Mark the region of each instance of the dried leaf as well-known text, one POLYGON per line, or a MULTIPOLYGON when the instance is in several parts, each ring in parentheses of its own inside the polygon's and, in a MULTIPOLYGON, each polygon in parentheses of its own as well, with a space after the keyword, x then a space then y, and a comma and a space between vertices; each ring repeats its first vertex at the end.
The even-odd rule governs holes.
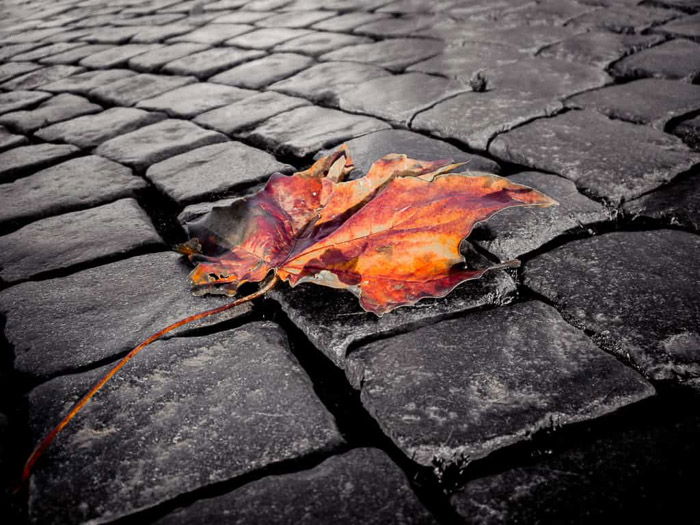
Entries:
POLYGON ((365 310, 381 315, 397 307, 413 304, 424 297, 442 297, 463 281, 480 277, 487 270, 466 268, 459 246, 475 224, 506 208, 517 206, 551 206, 557 202, 538 191, 496 175, 476 172, 452 173, 462 165, 444 161, 422 161, 395 154, 389 155, 375 162, 364 177, 344 183, 343 178, 352 170, 352 161, 346 148, 341 149, 319 160, 308 170, 289 176, 274 174, 261 192, 228 206, 217 208, 190 226, 191 241, 179 249, 198 264, 189 277, 200 292, 235 294, 241 283, 261 281, 271 271, 293 286, 305 282, 349 290, 358 297, 365 310))

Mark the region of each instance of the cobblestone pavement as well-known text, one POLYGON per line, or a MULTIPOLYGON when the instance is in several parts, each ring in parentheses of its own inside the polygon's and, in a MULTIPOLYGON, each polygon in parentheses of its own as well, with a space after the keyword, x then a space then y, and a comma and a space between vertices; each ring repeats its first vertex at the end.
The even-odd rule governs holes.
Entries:
POLYGON ((256 191, 272 172, 304 169, 318 153, 347 142, 360 173, 385 153, 398 152, 417 158, 467 160, 467 169, 496 172, 541 190, 561 202, 555 209, 509 209, 476 229, 467 256, 478 263, 521 258, 520 270, 501 270, 462 285, 445 299, 428 300, 379 318, 362 312, 350 294, 308 285, 274 290, 266 299, 158 342, 127 366, 63 433, 38 465, 27 489, 16 496, 3 489, 1 514, 12 523, 511 523, 599 523, 603 521, 685 523, 683 516, 696 516, 700 472, 700 194, 700 0, 3 0, 0 8, 0 306, 5 350, 0 361, 0 470, 4 487, 10 486, 33 445, 108 366, 149 334, 173 321, 227 301, 220 297, 194 297, 187 286, 187 264, 169 248, 185 239, 183 226, 219 202, 256 191))

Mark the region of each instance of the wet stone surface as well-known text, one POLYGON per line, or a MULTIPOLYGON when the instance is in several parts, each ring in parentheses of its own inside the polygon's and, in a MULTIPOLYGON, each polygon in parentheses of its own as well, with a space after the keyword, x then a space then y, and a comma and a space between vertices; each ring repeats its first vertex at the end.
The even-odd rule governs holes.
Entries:
POLYGON ((209 145, 175 156, 151 166, 145 176, 160 190, 179 203, 190 202, 207 198, 211 198, 237 190, 241 190, 264 181, 273 173, 294 171, 292 167, 279 162, 269 154, 237 142, 209 145))
POLYGON ((346 521, 369 523, 410 523, 427 524, 436 522, 414 496, 404 475, 383 452, 377 449, 362 448, 329 458, 314 468, 302 472, 266 477, 219 497, 202 501, 166 516, 156 523, 164 525, 207 523, 224 520, 230 523, 251 523, 260 518, 260 509, 265 507, 265 520, 269 523, 291 522, 304 524, 341 522, 346 521))
POLYGON ((73 267, 79 264, 161 245, 162 241, 145 213, 133 199, 122 199, 110 204, 49 218, 34 222, 0 238, 3 248, 0 258, 0 280, 6 283, 22 280, 51 271, 73 267))
POLYGON ((553 308, 539 302, 532 301, 469 314, 360 347, 350 354, 346 371, 350 382, 361 391, 362 402, 382 428, 405 454, 421 464, 445 468, 449 465, 480 458, 498 449, 525 439, 537 431, 596 417, 652 395, 655 391, 642 377, 602 351, 580 331, 567 324, 553 308))
POLYGON ((65 145, 39 144, 35 145, 22 146, 0 153, 0 182, 7 182, 30 172, 58 162, 74 155, 79 150, 75 146, 65 145))
POLYGON ((45 169, 29 176, 17 179, 13 182, 0 185, 0 199, 13 205, 0 208, 0 222, 17 221, 52 215, 82 208, 86 208, 121 198, 133 196, 135 192, 144 188, 146 184, 143 180, 132 175, 128 168, 98 156, 86 156, 67 161, 45 169))
POLYGON ((526 264, 523 274, 525 284, 554 304, 569 322, 591 332, 600 345, 627 361, 651 378, 699 384, 700 380, 699 326, 700 314, 697 299, 698 266, 688 263, 700 246, 697 235, 671 229, 645 232, 616 232, 573 242, 541 255, 526 264))
POLYGON ((660 220, 669 225, 686 227, 696 231, 700 231, 700 180, 696 175, 682 178, 653 192, 624 204, 623 210, 635 221, 643 221, 647 219, 660 220))
MULTIPOLYGON (((253 323, 237 329, 203 337, 177 338, 155 343, 153 349, 129 366, 128 373, 115 380, 83 413, 80 421, 67 431, 45 459, 32 482, 30 515, 41 520, 60 511, 63 520, 113 519, 152 506, 185 492, 247 473, 268 465, 331 449, 341 444, 342 440, 330 415, 314 395, 312 385, 290 353, 282 330, 270 323, 253 323)), ((75 400, 105 369, 97 369, 90 372, 55 379, 34 390, 30 398, 30 415, 35 437, 45 432, 48 413, 55 420, 65 409, 67 400, 75 400)))
POLYGON ((570 111, 553 118, 538 120, 497 137, 490 145, 489 151, 497 157, 507 161, 557 173, 573 181, 577 186, 596 196, 613 202, 631 199, 656 188, 700 162, 700 157, 691 151, 680 141, 671 136, 651 128, 613 120, 592 111, 570 111))
POLYGON ((101 111, 102 107, 89 101, 83 97, 70 94, 60 94, 45 101, 34 109, 11 112, 0 116, 0 124, 13 127, 25 133, 31 132, 48 125, 83 115, 95 113, 101 111))

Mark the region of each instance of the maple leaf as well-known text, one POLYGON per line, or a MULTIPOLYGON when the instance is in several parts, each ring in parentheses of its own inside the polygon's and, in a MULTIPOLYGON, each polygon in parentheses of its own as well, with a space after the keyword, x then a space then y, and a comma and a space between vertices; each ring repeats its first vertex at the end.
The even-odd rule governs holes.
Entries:
POLYGON ((552 206, 555 201, 536 190, 489 173, 453 173, 460 165, 447 160, 423 161, 396 154, 387 155, 373 164, 365 176, 349 181, 344 180, 354 167, 346 147, 337 151, 320 159, 308 169, 291 175, 273 174, 261 192, 234 202, 230 207, 218 207, 188 227, 192 238, 176 249, 198 264, 189 276, 193 284, 201 293, 236 294, 241 283, 262 281, 272 272, 272 277, 254 293, 218 307, 189 316, 156 332, 129 352, 93 386, 37 445, 27 461, 22 474, 22 484, 28 480, 37 461, 60 432, 122 367, 148 345, 185 324, 218 314, 261 296, 281 280, 293 286, 306 282, 348 290, 356 295, 364 309, 379 315, 428 297, 443 297, 463 281, 480 277, 484 272, 504 265, 481 269, 467 268, 459 246, 476 224, 501 210, 515 206, 552 206))
POLYGON ((260 193, 237 201, 227 207, 219 207, 188 226, 192 240, 179 248, 198 264, 189 277, 200 293, 235 293, 242 283, 261 281, 271 272, 292 286, 307 282, 348 290, 357 296, 363 309, 379 315, 428 297, 442 297, 463 281, 479 277, 488 269, 468 269, 460 252, 460 244, 476 224, 501 210, 515 206, 550 206, 557 203, 540 192, 496 175, 478 172, 454 173, 461 165, 447 160, 425 161, 410 159, 405 155, 391 154, 375 162, 364 177, 349 181, 342 180, 354 167, 345 147, 319 160, 309 169, 289 176, 274 174, 260 193))

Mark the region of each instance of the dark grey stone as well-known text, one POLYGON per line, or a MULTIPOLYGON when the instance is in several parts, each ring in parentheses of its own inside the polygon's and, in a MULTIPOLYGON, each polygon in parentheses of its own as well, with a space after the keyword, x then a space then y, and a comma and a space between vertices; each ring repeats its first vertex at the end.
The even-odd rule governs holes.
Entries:
POLYGON ((632 199, 656 188, 700 162, 700 156, 688 149, 679 139, 649 127, 612 120, 593 111, 571 111, 549 119, 540 119, 499 136, 491 143, 489 151, 498 158, 535 168, 557 173, 573 181, 578 187, 599 197, 614 202, 632 199))
POLYGON ((102 110, 101 106, 92 103, 82 97, 70 94, 59 94, 43 102, 33 110, 24 110, 3 114, 0 118, 0 124, 9 125, 25 133, 29 133, 39 128, 79 116, 98 112, 102 110))
POLYGON ((633 5, 639 2, 630 2, 628 6, 612 5, 605 9, 596 9, 570 20, 567 26, 582 30, 587 30, 593 28, 598 28, 618 33, 639 33, 659 24, 678 16, 678 11, 644 5, 633 5))
POLYGON ((238 524, 264 522, 270 524, 292 523, 309 525, 318 523, 409 524, 437 523, 419 502, 401 470, 380 450, 372 448, 359 448, 340 455, 333 456, 311 469, 293 473, 268 476, 218 497, 199 501, 190 506, 174 512, 157 521, 160 525, 221 523, 238 524))
POLYGON ((441 470, 483 457, 498 449, 526 439, 537 431, 594 418, 653 395, 654 389, 635 372, 601 350, 587 337, 564 321, 555 309, 540 302, 532 301, 469 314, 457 319, 436 323, 405 334, 374 342, 359 348, 350 354, 346 372, 351 383, 360 390, 362 403, 386 433, 406 455, 421 465, 431 465, 441 470))
MULTIPOLYGON (((346 367, 346 355, 349 349, 370 339, 416 325, 438 320, 457 313, 490 305, 506 304, 512 300, 516 289, 513 279, 504 271, 486 272, 485 277, 463 283, 444 298, 423 300, 414 306, 399 308, 381 317, 363 311, 356 297, 347 292, 309 284, 302 284, 293 289, 286 287, 279 287, 269 293, 270 297, 278 301, 287 315, 305 334, 314 345, 318 348, 335 364, 341 368, 346 367)), ((477 264, 482 267, 486 261, 476 258, 477 264)))
POLYGON ((584 63, 604 69, 613 62, 625 56, 659 43, 664 39, 658 35, 621 34, 598 30, 579 34, 545 48, 537 56, 561 59, 577 63, 584 63))
POLYGON ((141 29, 137 26, 132 27, 126 26, 127 27, 99 27, 80 38, 81 41, 93 43, 108 44, 123 44, 130 40, 130 38, 141 29))
POLYGON ((195 82, 196 78, 185 76, 160 75, 150 74, 138 74, 96 88, 90 91, 90 96, 107 103, 124 106, 131 106, 142 100, 147 99, 188 84, 195 82))
POLYGON ((256 92, 224 85, 204 82, 199 82, 169 91, 153 98, 145 99, 138 103, 137 107, 158 111, 163 111, 171 116, 185 118, 192 118, 206 111, 236 102, 256 94, 256 92))
POLYGON ((0 65, 0 82, 4 82, 13 78, 41 68, 41 66, 32 62, 7 62, 0 65))
POLYGON ((78 211, 36 221, 0 238, 3 249, 0 253, 0 279, 7 283, 17 282, 52 271, 70 269, 82 264, 159 245, 163 242, 145 213, 132 198, 126 198, 90 209, 78 211))
POLYGON ((240 101, 204 113, 196 117, 193 121, 203 126, 215 129, 224 133, 231 134, 251 127, 269 118, 286 111, 310 104, 305 99, 288 96, 273 92, 265 92, 247 97, 240 101))
POLYGON ((300 53, 306 55, 317 56, 347 46, 371 42, 371 40, 363 37, 339 33, 319 32, 315 32, 285 42, 273 48, 275 52, 283 52, 300 53))
MULTIPOLYGON (((174 37, 191 31, 195 27, 184 23, 173 23, 171 24, 152 26, 144 26, 131 38, 131 42, 136 43, 151 43, 160 42, 168 38, 174 37)), ((206 46, 202 46, 203 50, 206 46)))
POLYGON ((2 114, 27 108, 27 107, 35 105, 51 97, 48 93, 33 91, 26 91, 18 90, 5 93, 0 93, 0 114, 2 114))
POLYGON ((682 17, 655 28, 655 31, 662 33, 671 35, 675 37, 682 37, 692 39, 696 41, 700 40, 700 13, 699 13, 692 16, 682 17))
POLYGON ((300 28, 308 27, 313 24, 332 17, 335 13, 331 11, 319 10, 313 11, 300 11, 286 12, 274 15, 261 20, 255 24, 261 27, 300 28))
POLYGON ((58 93, 68 92, 85 95, 94 89, 114 83, 135 75, 133 71, 116 69, 115 70, 99 71, 91 71, 79 74, 54 82, 42 86, 42 90, 58 93))
POLYGON ((114 46, 109 48, 87 56, 79 61, 79 65, 95 69, 107 69, 125 65, 129 59, 135 56, 158 48, 158 44, 122 44, 124 45, 114 46))
POLYGON ((696 466, 700 460, 696 444, 700 431, 700 418, 697 411, 697 398, 650 402, 636 413, 637 420, 603 424, 595 430, 582 429, 565 444, 539 447, 532 459, 470 480, 450 498, 458 514, 470 523, 480 524, 523 523, 572 523, 585 524, 635 522, 642 523, 685 522, 694 512, 694 487, 700 483, 696 466))
POLYGON ((694 118, 683 120, 673 127, 672 133, 678 136, 687 144, 692 148, 696 150, 700 150, 700 114, 694 118))
POLYGON ((146 187, 145 181, 132 175, 129 169, 106 159, 94 155, 70 160, 7 184, 0 185, 0 199, 13 205, 0 208, 0 222, 36 218, 94 206, 120 198, 133 196, 135 192, 146 187))
POLYGON ((152 72, 157 72, 163 66, 168 63, 173 61, 207 49, 206 45, 191 43, 179 43, 177 44, 167 45, 153 51, 138 55, 130 59, 128 63, 129 67, 139 71, 152 72))
POLYGON ((279 162, 271 155, 265 152, 237 142, 210 145, 175 156, 151 166, 146 173, 146 177, 158 188, 179 203, 189 202, 217 196, 246 188, 263 181, 273 173, 282 171, 286 172, 293 171, 292 167, 279 162))
POLYGON ((662 187, 637 199, 625 203, 623 209, 633 220, 640 221, 649 219, 663 221, 669 225, 686 227, 700 232, 700 178, 696 175, 680 178, 680 179, 662 187))
MULTIPOLYGON (((314 393, 312 384, 289 350, 283 330, 271 323, 251 323, 236 329, 201 337, 176 338, 159 342, 139 356, 88 405, 78 419, 66 429, 35 472, 32 482, 30 512, 32 519, 47 522, 107 521, 124 516, 211 484, 240 476, 279 462, 330 451, 343 443, 332 417, 314 393)), ((66 400, 74 400, 107 369, 103 368, 90 372, 57 378, 36 388, 30 395, 30 419, 37 438, 64 411, 66 400)))
POLYGON ((74 64, 87 57, 112 48, 112 46, 104 44, 88 44, 66 51, 59 53, 40 59, 41 64, 74 64))
POLYGON ((586 6, 573 0, 543 0, 535 4, 530 4, 521 9, 516 9, 507 11, 501 15, 495 15, 495 22, 503 26, 507 26, 516 24, 522 26, 539 25, 552 26, 563 25, 570 20, 592 10, 591 6, 586 6))
POLYGON ((188 75, 193 75, 199 78, 206 78, 213 75, 218 72, 232 67, 245 61, 257 58, 265 54, 261 51, 237 49, 228 47, 215 48, 185 56, 174 60, 164 65, 162 70, 169 73, 188 75))
POLYGON ((276 53, 246 63, 212 77, 210 81, 252 89, 261 89, 268 85, 293 75, 313 64, 313 58, 291 53, 276 53))
POLYGON ((531 208, 513 207, 501 211, 477 227, 474 232, 475 242, 504 261, 516 258, 535 250, 562 235, 576 233, 585 233, 586 226, 611 219, 610 213, 600 204, 587 198, 579 193, 573 183, 555 175, 533 172, 524 172, 509 177, 512 181, 534 188, 555 199, 560 205, 547 208, 531 208))
MULTIPOLYGON (((231 302, 230 298, 193 296, 187 278, 190 268, 178 254, 166 252, 139 256, 81 271, 68 276, 44 281, 20 283, 0 293, 0 309, 7 318, 5 334, 15 351, 15 370, 35 376, 48 376, 97 363, 129 350, 158 330, 187 316, 231 302)), ((193 325, 198 327, 217 323, 250 311, 250 307, 246 303, 231 311, 193 325)))
POLYGON ((61 42, 57 43, 45 45, 20 54, 13 55, 12 58, 15 61, 36 61, 49 56, 60 53, 85 45, 84 43, 74 42, 61 42))
POLYGON ((443 50, 444 44, 438 40, 409 38, 398 38, 385 40, 373 43, 351 46, 324 54, 319 58, 324 61, 346 61, 377 65, 393 71, 401 71, 411 65, 436 55, 443 50))
POLYGON ((168 119, 157 123, 150 125, 112 139, 104 143, 97 148, 96 153, 121 163, 143 168, 172 156, 206 145, 226 141, 226 137, 218 133, 203 129, 187 121, 168 119))
POLYGON ((204 44, 214 46, 239 35, 249 32, 255 28, 252 25, 238 24, 215 23, 202 26, 190 32, 171 38, 168 42, 190 42, 204 44))
MULTIPOLYGON (((346 142, 356 170, 350 174, 350 178, 355 178, 367 173, 372 163, 384 156, 393 153, 405 154, 412 158, 423 160, 431 160, 448 159, 458 162, 466 163, 459 171, 481 171, 491 173, 500 173, 500 167, 495 161, 473 154, 466 153, 450 144, 409 131, 392 129, 374 132, 346 142)), ((327 154, 330 152, 321 152, 317 155, 327 154)))
POLYGON ((312 28, 327 31, 350 32, 355 28, 368 23, 374 22, 388 18, 390 15, 386 13, 377 13, 358 11, 346 13, 324 20, 313 25, 312 28))
POLYGON ((688 78, 695 79, 700 72, 700 44, 684 39, 676 39, 642 51, 623 59, 613 65, 611 71, 614 76, 625 78, 654 77, 676 79, 688 78))
POLYGON ((303 29, 287 28, 261 28, 226 41, 226 45, 238 46, 245 48, 260 50, 266 50, 291 39, 306 35, 311 34, 311 31, 303 29))
POLYGON ((83 116, 46 127, 35 133, 37 137, 50 142, 66 142, 87 149, 92 148, 114 137, 157 122, 165 118, 163 114, 144 111, 133 108, 114 107, 93 115, 83 116))
POLYGON ((603 347, 627 361, 650 377, 659 380, 674 380, 700 385, 700 314, 697 297, 697 283, 700 278, 698 265, 692 264, 700 247, 699 236, 681 231, 657 230, 641 232, 618 232, 572 242, 533 259, 524 268, 524 284, 554 303, 571 323, 592 333, 595 340, 603 347))
POLYGON ((16 134, 10 132, 4 127, 0 125, 0 152, 10 148, 26 144, 28 140, 25 136, 16 134))
POLYGON ((306 98, 318 103, 325 103, 337 106, 339 92, 366 81, 389 75, 387 71, 376 66, 343 62, 328 62, 315 65, 301 72, 290 78, 272 84, 269 89, 276 90, 281 92, 306 98))
POLYGON ((262 12, 239 10, 218 16, 212 21, 216 23, 250 24, 267 17, 273 13, 266 12, 262 12))
POLYGON ((401 126, 408 126, 414 115, 425 108, 433 106, 440 101, 467 89, 462 85, 444 78, 418 73, 406 73, 369 80, 340 92, 338 96, 338 104, 341 109, 350 112, 368 114, 401 126))
POLYGON ((39 169, 58 162, 72 156, 79 151, 75 146, 65 145, 43 144, 22 146, 0 153, 0 182, 5 182, 34 170, 39 169))
POLYGON ((416 14, 399 17, 386 18, 361 25, 355 28, 353 32, 362 35, 368 35, 380 38, 405 36, 409 37, 413 35, 418 31, 430 27, 440 19, 434 15, 426 14, 416 14))
POLYGON ((568 100, 567 104, 576 107, 596 110, 613 118, 644 124, 651 124, 661 131, 671 119, 700 109, 700 86, 672 80, 649 78, 607 87, 578 95, 568 100))
POLYGON ((369 117, 350 115, 339 111, 313 106, 303 106, 274 116, 247 134, 247 137, 279 153, 286 153, 299 157, 305 157, 314 153, 320 149, 330 147, 349 139, 390 127, 383 122, 369 117))

